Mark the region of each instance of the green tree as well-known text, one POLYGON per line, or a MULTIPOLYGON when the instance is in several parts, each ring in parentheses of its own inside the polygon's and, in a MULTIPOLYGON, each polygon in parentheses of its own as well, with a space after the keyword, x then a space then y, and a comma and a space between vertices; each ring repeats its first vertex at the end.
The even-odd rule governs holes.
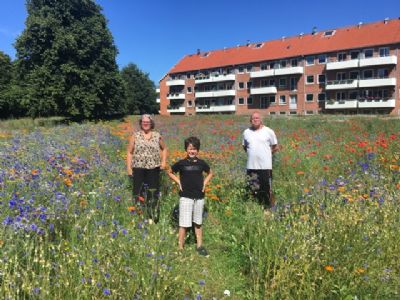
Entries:
POLYGON ((10 95, 12 90, 13 70, 13 65, 11 59, 8 55, 1 51, 0 52, 0 118, 6 118, 13 115, 12 110, 13 106, 11 102, 11 98, 10 95))
POLYGON ((149 79, 149 74, 142 71, 134 64, 130 63, 125 67, 121 70, 121 74, 124 85, 125 93, 125 102, 127 111, 129 114, 158 113, 158 106, 156 102, 156 94, 154 82, 149 79))
POLYGON ((116 61, 117 50, 110 32, 107 27, 107 22, 101 11, 101 7, 92 0, 27 0, 26 4, 28 12, 25 29, 15 44, 17 52, 16 69, 18 81, 24 93, 23 103, 27 108, 28 114, 32 117, 58 115, 80 119, 87 118, 99 118, 124 113, 125 109, 123 105, 123 88, 116 61))

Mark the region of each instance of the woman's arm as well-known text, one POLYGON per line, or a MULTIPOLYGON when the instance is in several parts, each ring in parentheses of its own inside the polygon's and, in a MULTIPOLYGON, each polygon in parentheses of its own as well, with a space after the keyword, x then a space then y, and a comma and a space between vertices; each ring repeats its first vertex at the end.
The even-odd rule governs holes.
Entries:
POLYGON ((161 164, 160 168, 163 169, 167 168, 166 167, 166 163, 168 152, 167 148, 164 142, 160 136, 160 141, 159 141, 161 152, 161 164))
POLYGON ((133 135, 131 135, 129 139, 127 150, 126 164, 127 170, 128 175, 131 176, 132 174, 132 157, 134 150, 135 140, 133 135))

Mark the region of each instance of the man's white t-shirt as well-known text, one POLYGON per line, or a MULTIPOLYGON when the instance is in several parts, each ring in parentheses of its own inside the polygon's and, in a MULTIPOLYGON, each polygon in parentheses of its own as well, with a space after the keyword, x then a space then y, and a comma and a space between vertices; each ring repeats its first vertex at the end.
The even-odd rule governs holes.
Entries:
POLYGON ((273 130, 265 126, 263 126, 257 130, 254 130, 250 128, 246 129, 243 133, 243 146, 246 146, 247 150, 248 157, 247 164, 247 169, 267 169, 272 170, 272 155, 271 146, 279 144, 278 143, 276 136, 273 130))

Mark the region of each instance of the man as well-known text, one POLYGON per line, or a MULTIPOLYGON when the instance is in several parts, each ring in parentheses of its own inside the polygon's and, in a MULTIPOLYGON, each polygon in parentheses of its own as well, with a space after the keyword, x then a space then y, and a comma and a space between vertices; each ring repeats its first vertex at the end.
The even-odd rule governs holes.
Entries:
POLYGON ((278 142, 275 134, 272 129, 263 125, 260 113, 256 112, 252 114, 250 119, 251 127, 247 129, 243 132, 243 147, 248 156, 247 165, 247 169, 248 183, 251 190, 258 200, 264 207, 266 209, 274 205, 272 197, 272 153, 278 152, 278 142))

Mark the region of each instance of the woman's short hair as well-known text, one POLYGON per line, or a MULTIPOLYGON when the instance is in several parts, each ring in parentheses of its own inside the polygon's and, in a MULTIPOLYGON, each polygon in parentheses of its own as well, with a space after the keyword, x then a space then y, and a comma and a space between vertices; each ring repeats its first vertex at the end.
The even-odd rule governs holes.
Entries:
POLYGON ((139 125, 142 130, 142 122, 144 118, 148 118, 150 120, 151 128, 152 129, 156 128, 155 127, 155 124, 153 116, 149 114, 145 114, 141 115, 141 116, 139 120, 139 125))

